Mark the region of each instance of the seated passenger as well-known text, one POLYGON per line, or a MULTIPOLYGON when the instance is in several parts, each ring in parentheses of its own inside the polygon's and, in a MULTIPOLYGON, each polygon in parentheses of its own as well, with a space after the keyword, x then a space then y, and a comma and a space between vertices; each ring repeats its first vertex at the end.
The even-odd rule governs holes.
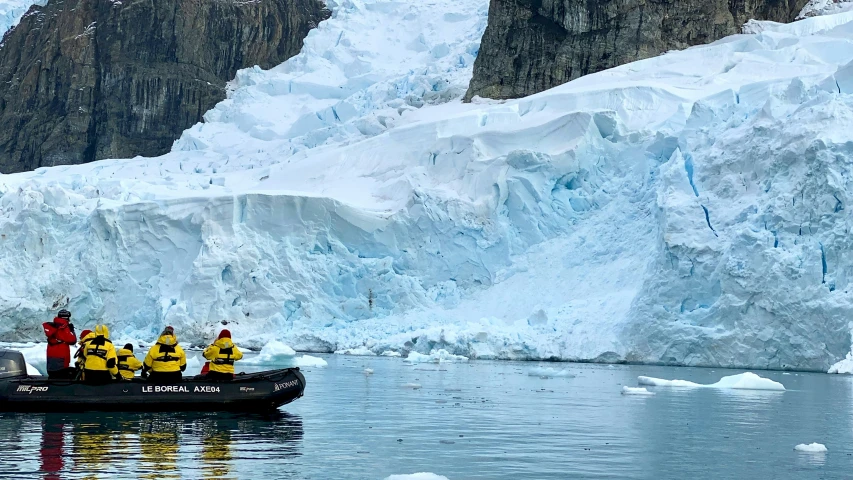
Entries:
POLYGON ((142 377, 147 379, 150 371, 150 381, 160 383, 169 383, 180 382, 182 379, 182 373, 186 368, 186 356, 183 350, 178 344, 173 327, 167 326, 161 334, 156 344, 150 348, 143 363, 142 377))
POLYGON ((118 364, 118 369, 120 374, 123 379, 128 380, 134 378, 135 374, 134 372, 141 369, 143 365, 133 354, 133 345, 129 343, 117 352, 118 364))
POLYGON ((95 329, 94 336, 84 344, 83 365, 83 380, 87 383, 97 384, 104 383, 108 383, 119 376, 116 353, 113 345, 109 338, 109 331, 106 325, 98 325, 95 329))
POLYGON ((230 331, 225 329, 220 332, 216 341, 205 349, 203 353, 204 358, 210 361, 209 372, 204 376, 208 379, 215 380, 229 380, 233 379, 234 373, 234 362, 242 359, 243 355, 236 345, 232 342, 230 331))
POLYGON ((79 341, 79 345, 74 355, 76 372, 75 379, 80 379, 82 378, 85 349, 85 345, 87 342, 95 337, 94 332, 85 328, 81 333, 79 341))

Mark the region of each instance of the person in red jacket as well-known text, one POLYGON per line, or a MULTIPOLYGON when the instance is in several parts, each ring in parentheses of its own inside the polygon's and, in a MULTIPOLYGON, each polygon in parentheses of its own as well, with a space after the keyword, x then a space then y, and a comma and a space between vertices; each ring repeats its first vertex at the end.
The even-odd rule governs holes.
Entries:
POLYGON ((42 323, 48 344, 46 353, 47 357, 47 370, 49 378, 69 379, 73 379, 76 373, 75 368, 70 367, 70 346, 76 344, 77 340, 74 330, 74 326, 70 322, 71 314, 68 310, 62 309, 58 313, 56 318, 51 322, 42 323))

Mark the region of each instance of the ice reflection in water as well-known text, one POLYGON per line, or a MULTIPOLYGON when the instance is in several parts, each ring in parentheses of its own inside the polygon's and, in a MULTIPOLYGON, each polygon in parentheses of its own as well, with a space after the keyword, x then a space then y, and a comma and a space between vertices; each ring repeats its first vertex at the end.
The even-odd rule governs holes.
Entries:
POLYGON ((391 474, 430 471, 455 479, 518 480, 556 478, 680 479, 698 478, 737 479, 847 478, 853 463, 853 377, 806 374, 757 373, 785 384, 786 392, 649 387, 656 395, 645 397, 620 395, 622 385, 636 386, 638 374, 711 383, 740 371, 637 366, 549 365, 578 375, 574 378, 543 378, 527 374, 537 364, 502 362, 406 366, 400 359, 327 356, 328 368, 306 370, 307 395, 273 416, 217 414, 111 414, 43 415, 0 414, 0 478, 207 478, 382 479, 391 474), (792 451, 796 444, 824 442, 830 451, 823 456, 792 451), (421 384, 420 389, 402 388, 408 382, 421 384), (365 376, 365 367, 375 371, 365 376))

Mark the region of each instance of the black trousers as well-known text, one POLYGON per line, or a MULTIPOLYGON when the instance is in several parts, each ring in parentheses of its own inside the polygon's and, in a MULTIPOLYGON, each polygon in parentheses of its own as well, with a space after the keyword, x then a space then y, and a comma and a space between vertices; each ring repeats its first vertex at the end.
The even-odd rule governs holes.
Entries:
POLYGON ((216 381, 231 381, 234 375, 230 373, 226 373, 210 371, 203 377, 207 380, 216 381))
POLYGON ((149 371, 149 377, 148 381, 153 383, 157 383, 168 384, 180 382, 182 381, 182 372, 179 371, 175 372, 161 372, 149 371))
POLYGON ((83 375, 84 382, 90 384, 101 384, 108 383, 114 380, 114 377, 107 371, 92 370, 86 369, 83 375))
POLYGON ((48 379, 74 379, 76 375, 76 368, 70 367, 57 370, 48 371, 48 379))

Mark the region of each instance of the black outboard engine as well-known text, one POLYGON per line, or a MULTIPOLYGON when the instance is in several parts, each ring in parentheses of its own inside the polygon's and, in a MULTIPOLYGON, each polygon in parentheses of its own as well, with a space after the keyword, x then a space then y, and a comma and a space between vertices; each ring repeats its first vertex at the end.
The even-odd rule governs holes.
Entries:
POLYGON ((0 349, 0 380, 5 380, 13 378, 26 377, 27 375, 27 369, 23 354, 21 352, 13 350, 4 350, 0 349))

